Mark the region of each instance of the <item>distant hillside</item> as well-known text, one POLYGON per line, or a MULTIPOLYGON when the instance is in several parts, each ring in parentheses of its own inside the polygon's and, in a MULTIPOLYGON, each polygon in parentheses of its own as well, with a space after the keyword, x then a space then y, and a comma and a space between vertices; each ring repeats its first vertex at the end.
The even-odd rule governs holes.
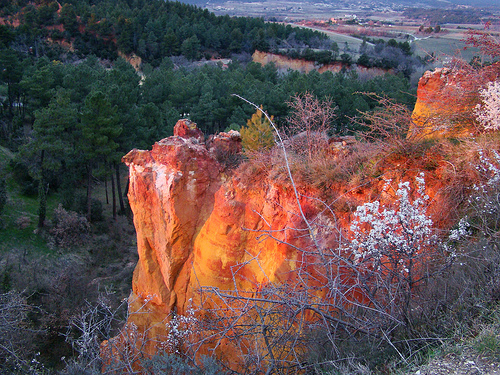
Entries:
MULTIPOLYGON (((408 7, 432 8, 445 9, 467 9, 471 7, 475 8, 491 10, 500 10, 500 4, 495 0, 453 0, 449 1, 435 0, 423 0, 416 3, 410 0, 406 0, 386 1, 387 0, 371 1, 365 0, 354 3, 347 0, 325 1, 304 0, 302 2, 288 3, 283 0, 269 0, 260 2, 262 9, 275 9, 290 6, 290 8, 294 6, 299 7, 301 5, 315 5, 324 9, 336 9, 343 13, 343 9, 349 9, 349 13, 358 13, 359 10, 362 13, 368 9, 390 9, 398 11, 408 7)), ((244 4, 252 4, 248 7, 250 10, 257 1, 235 0, 185 0, 182 2, 212 9, 216 6, 221 6, 227 8, 228 14, 236 3, 239 10, 244 9, 244 4)), ((294 12, 289 12, 288 16, 295 16, 294 12)))
POLYGON ((421 20, 429 23, 432 25, 451 23, 466 24, 479 24, 487 17, 491 16, 492 13, 477 9, 460 9, 450 10, 431 8, 433 9, 415 8, 407 8, 403 14, 407 17, 421 20))

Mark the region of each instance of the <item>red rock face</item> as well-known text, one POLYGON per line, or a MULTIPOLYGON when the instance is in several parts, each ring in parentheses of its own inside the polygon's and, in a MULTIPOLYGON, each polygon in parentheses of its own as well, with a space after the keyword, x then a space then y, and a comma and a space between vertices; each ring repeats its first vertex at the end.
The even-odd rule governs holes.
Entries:
POLYGON ((264 65, 271 63, 273 63, 279 71, 285 72, 290 69, 306 73, 316 70, 320 73, 323 73, 329 71, 335 73, 342 71, 342 69, 354 70, 361 75, 369 72, 370 76, 381 76, 391 71, 379 68, 367 68, 360 66, 353 66, 349 67, 345 66, 341 63, 323 64, 319 64, 312 61, 308 61, 301 59, 294 59, 281 55, 267 52, 255 51, 252 56, 252 60, 257 63, 264 65))
MULTIPOLYGON (((311 244, 310 235, 304 235, 305 223, 300 213, 296 196, 290 184, 264 178, 260 175, 248 176, 249 172, 233 171, 229 173, 218 160, 219 155, 237 154, 241 149, 241 140, 237 132, 222 133, 203 143, 203 136, 194 124, 181 120, 176 126, 176 135, 157 142, 150 151, 133 150, 123 158, 130 171, 129 202, 134 215, 139 259, 133 278, 129 323, 134 323, 146 337, 147 345, 141 349, 152 355, 168 334, 165 324, 174 313, 184 315, 191 306, 206 308, 212 306, 217 301, 203 299, 198 290, 203 287, 211 287, 223 290, 255 290, 270 282, 281 284, 293 282, 294 272, 302 263, 309 267, 310 255, 300 249, 308 249, 311 244)), ((375 191, 378 198, 390 202, 393 197, 382 192, 385 180, 375 178, 363 188, 331 187, 344 195, 350 207, 372 200, 375 191)), ((324 212, 326 207, 315 197, 320 197, 320 192, 305 186, 299 186, 300 204, 305 217, 328 224, 331 219, 324 212)), ((225 341, 218 346, 218 355, 228 357, 237 367, 239 359, 231 354, 234 343, 225 341)), ((351 217, 350 211, 335 212, 337 229, 349 228, 351 217)), ((385 176, 396 182, 402 179, 402 169, 398 163, 392 171, 385 171, 385 176)), ((328 233, 320 236, 324 246, 335 246, 335 239, 328 233)), ((439 201, 438 194, 429 187, 428 192, 435 202, 439 201)), ((200 353, 207 352, 209 346, 200 348, 200 353)), ((323 292, 318 281, 318 295, 323 292)))
POLYGON ((198 144, 194 138, 187 139, 178 137, 171 137, 154 144, 152 152, 132 151, 124 159, 130 168, 130 182, 129 193, 131 207, 134 213, 134 221, 138 235, 138 248, 141 261, 134 274, 133 289, 138 295, 154 295, 152 303, 169 309, 178 303, 175 286, 180 273, 191 255, 196 232, 212 210, 214 199, 214 193, 219 187, 219 166, 203 145, 198 144))
MULTIPOLYGON (((265 222, 271 223, 273 228, 282 228, 297 221, 294 214, 296 203, 277 186, 259 184, 251 189, 240 185, 237 179, 229 178, 215 157, 241 151, 241 140, 237 132, 223 133, 212 138, 208 144, 200 143, 201 133, 192 123, 188 129, 185 121, 180 121, 176 126, 176 135, 156 143, 151 151, 133 150, 122 159, 130 168, 129 202, 133 212, 136 230, 139 261, 134 273, 130 309, 131 313, 128 323, 133 323, 151 338, 166 338, 165 323, 172 311, 183 315, 191 305, 198 306, 203 305, 197 292, 201 286, 215 287, 225 290, 234 288, 233 272, 235 267, 259 255, 261 263, 250 263, 240 272, 239 287, 246 290, 269 280, 285 280, 294 266, 298 254, 292 254, 289 247, 269 238, 262 241, 260 230, 270 229, 265 222)), ((153 354, 157 349, 156 341, 148 340, 145 351, 153 354)), ((276 235, 283 239, 294 235, 287 230, 276 235)))
POLYGON ((409 133, 409 137, 420 138, 428 138, 468 136, 476 132, 473 109, 479 102, 478 90, 488 82, 495 80, 500 76, 500 64, 496 63, 480 70, 440 68, 433 71, 427 71, 419 80, 416 102, 412 117, 414 123, 409 133))
POLYGON ((174 136, 178 136, 182 138, 187 138, 185 139, 194 138, 199 141, 203 141, 204 137, 203 133, 197 128, 196 124, 191 121, 187 119, 183 119, 178 121, 174 127, 174 136))

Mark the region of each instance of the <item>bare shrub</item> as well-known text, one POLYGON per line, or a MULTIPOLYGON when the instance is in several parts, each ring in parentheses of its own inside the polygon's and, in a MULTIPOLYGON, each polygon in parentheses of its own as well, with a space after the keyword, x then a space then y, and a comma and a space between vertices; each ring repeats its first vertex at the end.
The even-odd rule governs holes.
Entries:
POLYGON ((500 247, 498 243, 500 236, 500 153, 493 149, 489 153, 479 149, 479 162, 476 167, 479 173, 481 178, 480 182, 474 185, 473 191, 469 199, 470 213, 469 225, 483 236, 493 243, 496 248, 500 251, 500 247))
POLYGON ((480 49, 483 55, 489 56, 495 60, 496 59, 500 58, 500 42, 497 37, 494 36, 486 30, 485 31, 469 29, 467 33, 466 43, 480 49))
MULTIPOLYGON (((328 134, 330 123, 335 117, 335 109, 332 101, 328 100, 321 101, 311 94, 296 95, 289 104, 293 110, 293 114, 287 119, 286 140, 268 133, 274 126, 272 116, 264 117, 262 107, 257 107, 257 112, 251 118, 259 124, 265 124, 265 137, 261 138, 256 130, 252 132, 254 138, 248 138, 253 142, 256 138, 265 143, 261 145, 256 144, 245 149, 245 154, 249 160, 240 167, 239 174, 243 179, 247 176, 254 179, 256 174, 265 174, 269 179, 279 181, 286 184, 290 182, 286 164, 288 163, 297 183, 317 187, 325 187, 340 181, 346 182, 354 179, 364 164, 376 151, 376 147, 372 144, 360 144, 352 136, 349 145, 344 144, 338 149, 332 147, 337 139, 329 139, 328 134), (287 154, 287 161, 282 157, 285 149, 287 154), (270 147, 269 139, 276 147, 270 147)), ((342 144, 342 136, 337 143, 342 144)))
POLYGON ((397 151, 404 153, 410 153, 412 144, 419 140, 417 135, 409 139, 408 132, 412 123, 411 112, 406 105, 400 104, 389 98, 384 97, 371 93, 363 93, 378 102, 379 106, 372 111, 361 113, 359 118, 351 119, 365 130, 360 131, 358 135, 366 140, 371 142, 378 141, 383 142, 385 146, 397 151))
POLYGON ((149 359, 143 361, 143 366, 148 369, 149 374, 159 374, 182 375, 192 374, 193 375, 208 375, 229 374, 230 372, 224 370, 214 358, 207 356, 203 356, 195 363, 186 358, 183 358, 178 355, 166 353, 160 353, 149 359))
POLYGON ((431 337, 440 338, 439 343, 451 346, 463 346, 472 341, 474 345, 480 340, 482 335, 493 327, 498 333, 498 308, 500 300, 500 253, 494 241, 490 241, 486 238, 478 241, 471 236, 472 230, 459 239, 455 237, 448 245, 453 260, 448 268, 428 280, 426 287, 419 295, 421 303, 418 310, 415 314, 415 320, 419 326, 420 334, 424 337, 431 337))
POLYGON ((32 224, 31 219, 29 216, 22 215, 16 219, 16 225, 19 229, 23 230, 27 228, 32 224))
POLYGON ((313 154, 327 147, 327 133, 330 127, 332 121, 335 117, 335 106, 331 99, 318 100, 313 94, 306 92, 307 93, 295 95, 288 104, 292 110, 292 114, 287 119, 287 131, 289 135, 289 146, 294 153, 306 154, 310 160, 313 154))
MULTIPOLYGON (((125 299, 118 305, 114 305, 108 295, 101 294, 96 303, 90 303, 71 319, 65 335, 66 340, 73 348, 77 354, 76 358, 69 361, 64 374, 125 374, 137 374, 150 373, 146 368, 149 364, 150 352, 146 349, 150 346, 161 347, 160 343, 166 337, 150 337, 149 330, 156 327, 151 327, 143 332, 133 322, 125 323, 129 319, 128 310, 129 304, 138 302, 142 305, 132 314, 150 314, 147 306, 151 299, 139 301, 139 299, 132 301, 125 299)), ((163 327, 166 322, 160 322, 156 324, 163 327)))
POLYGON ((29 350, 30 346, 29 344, 34 335, 28 324, 28 313, 33 310, 26 300, 20 293, 14 292, 0 294, 0 370, 4 373, 11 373, 24 371, 28 371, 35 368, 37 363, 31 361, 30 356, 34 354, 29 350))
POLYGON ((38 253, 32 254, 17 250, 8 254, 4 254, 4 258, 10 266, 4 272, 3 277, 7 277, 10 287, 21 290, 32 308, 24 327, 31 329, 24 334, 30 338, 23 346, 23 354, 40 352, 40 362, 53 363, 62 357, 71 355, 71 348, 65 344, 63 338, 59 335, 64 331, 70 317, 79 310, 86 299, 93 299, 98 285, 92 285, 92 271, 81 257, 74 254, 64 254, 57 257, 43 256, 38 253))
MULTIPOLYGON (((371 143, 361 143, 361 142, 346 147, 340 152, 332 154, 329 149, 314 154, 311 159, 304 162, 303 158, 290 155, 292 171, 296 177, 297 182, 309 186, 316 188, 327 188, 335 184, 342 183, 346 186, 357 186, 361 184, 361 181, 368 171, 366 170, 365 166, 367 162, 378 154, 380 150, 379 145, 371 143)), ((286 174, 284 173, 286 179, 286 174)))
POLYGON ((427 280, 427 286, 420 294, 421 302, 418 314, 421 330, 436 337, 450 336, 461 337, 470 336, 482 331, 481 324, 490 324, 489 311, 496 310, 500 301, 500 249, 498 243, 500 204, 499 196, 500 186, 500 158, 497 150, 481 151, 481 144, 474 147, 467 147, 470 153, 465 158, 477 173, 474 180, 475 184, 468 191, 469 198, 461 212, 462 218, 445 239, 444 247, 451 261, 447 269, 427 280))
MULTIPOLYGON (((71 319, 65 335, 66 340, 78 355, 77 360, 72 361, 68 367, 66 373, 78 373, 76 371, 93 374, 96 373, 101 373, 102 362, 100 357, 101 343, 105 340, 109 340, 112 336, 118 332, 117 325, 123 321, 127 305, 124 301, 117 307, 112 307, 108 298, 101 293, 96 304, 87 303, 86 307, 78 314, 71 319)), ((131 366, 132 362, 127 364, 131 366)))
MULTIPOLYGON (((456 222, 465 215, 469 205, 469 199, 471 195, 471 190, 474 185, 481 183, 481 176, 476 166, 479 162, 478 150, 499 150, 499 144, 497 140, 489 134, 484 134, 477 137, 469 139, 443 139, 434 146, 439 148, 442 156, 439 169, 443 171, 442 180, 447 182, 441 188, 441 195, 449 202, 448 211, 449 218, 456 222)), ((434 212, 434 216, 445 216, 434 212)), ((453 225, 452 221, 449 225, 453 225)))
POLYGON ((90 225, 85 217, 75 212, 65 210, 61 204, 54 210, 53 221, 53 226, 50 230, 51 238, 53 245, 64 248, 67 248, 73 246, 78 246, 83 244, 90 229, 90 225))
POLYGON ((150 319, 146 316, 151 313, 148 305, 153 297, 124 300, 117 306, 111 303, 108 295, 101 294, 97 302, 93 304, 89 303, 81 312, 72 318, 66 332, 66 341, 71 345, 79 357, 68 362, 65 371, 61 374, 146 374, 224 374, 225 372, 218 364, 216 360, 207 356, 195 356, 192 352, 188 352, 189 342, 197 333, 197 320, 194 316, 194 310, 190 309, 186 315, 177 315, 173 313, 163 321, 159 322, 143 331, 133 323, 134 317, 150 319), (139 306, 132 314, 128 314, 129 303, 139 306), (157 351, 156 355, 151 355, 152 349, 157 351), (166 336, 158 335, 159 331, 164 332, 166 336), (151 334, 150 330, 155 330, 155 335, 151 334))

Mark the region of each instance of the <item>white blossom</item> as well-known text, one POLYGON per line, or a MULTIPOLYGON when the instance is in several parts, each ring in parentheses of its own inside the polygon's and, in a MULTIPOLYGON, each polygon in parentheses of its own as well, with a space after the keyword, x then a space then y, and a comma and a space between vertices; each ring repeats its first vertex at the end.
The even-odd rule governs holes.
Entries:
POLYGON ((460 220, 456 229, 452 229, 450 232, 448 239, 452 241, 459 241, 464 238, 470 235, 470 229, 469 231, 470 225, 466 216, 460 220))
MULTIPOLYGON (((172 314, 171 320, 166 323, 166 327, 168 332, 166 341, 166 345, 169 351, 174 352, 178 354, 179 350, 182 345, 194 332, 194 327, 197 322, 197 318, 195 316, 195 311, 191 306, 187 310, 185 315, 172 314)), ((191 303, 191 300, 188 302, 191 303)))
POLYGON ((427 202, 429 198, 425 193, 425 182, 423 174, 416 178, 417 190, 416 197, 412 200, 410 196, 410 185, 409 181, 399 183, 396 193, 398 199, 394 209, 384 207, 377 201, 366 203, 358 207, 354 214, 356 218, 351 225, 351 230, 353 239, 350 244, 355 263, 368 262, 378 270, 386 263, 391 263, 391 268, 397 268, 403 273, 408 274, 411 270, 414 259, 428 247, 433 244, 435 240, 432 230, 432 220, 426 215, 427 202))
POLYGON ((474 110, 477 119, 485 130, 500 130, 500 81, 495 81, 487 83, 487 86, 479 91, 482 103, 477 105, 474 110))

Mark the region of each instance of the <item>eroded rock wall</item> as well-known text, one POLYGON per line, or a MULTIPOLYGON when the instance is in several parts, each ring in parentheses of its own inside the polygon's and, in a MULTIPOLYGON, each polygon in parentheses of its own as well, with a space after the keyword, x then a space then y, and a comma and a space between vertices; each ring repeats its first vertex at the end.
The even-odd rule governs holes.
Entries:
MULTIPOLYGON (((189 120, 180 120, 175 128, 175 135, 157 142, 150 151, 133 150, 122 159, 130 168, 129 202, 134 215, 139 259, 133 278, 129 323, 133 323, 145 336, 143 340, 147 344, 140 349, 150 354, 155 353, 168 335, 166 324, 173 315, 185 315, 191 307, 206 309, 212 307, 215 302, 200 295, 200 288, 213 288, 224 291, 230 290, 253 291, 270 282, 294 285, 295 270, 300 266, 313 267, 306 249, 311 249, 311 237, 308 233, 294 192, 289 182, 260 173, 253 175, 252 168, 228 171, 219 157, 236 156, 241 150, 241 140, 238 132, 222 133, 205 140, 202 133, 189 120)), ((299 199, 303 214, 308 220, 313 220, 321 233, 316 233, 323 247, 335 248, 339 232, 348 231, 355 206, 377 199, 384 203, 394 202, 394 192, 390 193, 384 187, 389 179, 397 186, 398 181, 414 179, 419 170, 411 165, 412 159, 386 161, 382 176, 368 179, 356 188, 336 183, 320 191, 306 184, 298 184, 299 199), (334 213, 325 208, 325 190, 331 201, 344 201, 334 213)), ((443 165, 425 176, 429 183, 426 193, 431 196, 434 206, 443 204, 443 198, 439 195, 443 165)), ((239 361, 232 352, 233 344, 229 339, 218 343, 218 355, 233 363, 239 361)), ((317 293, 325 293, 320 281, 317 286, 317 293)), ((200 348, 200 353, 208 353, 210 346, 200 348)), ((306 272, 314 276, 314 268, 306 272)))
POLYGON ((349 70, 354 70, 360 74, 365 74, 369 73, 370 76, 381 76, 389 72, 388 71, 380 68, 367 68, 355 65, 349 66, 344 66, 341 62, 329 64, 319 64, 314 62, 301 59, 293 59, 282 55, 259 51, 255 51, 252 56, 252 60, 257 63, 264 65, 271 63, 274 63, 278 71, 286 73, 289 69, 298 71, 304 73, 308 73, 316 69, 320 74, 329 71, 335 73, 341 72, 343 68, 349 70))
MULTIPOLYGON (((193 298, 200 285, 208 285, 225 289, 233 287, 232 267, 260 254, 261 270, 257 264, 246 266, 247 283, 242 288, 261 283, 266 276, 271 280, 283 279, 293 265, 295 255, 291 254, 288 247, 270 238, 262 239, 263 231, 277 228, 298 227, 296 213, 296 202, 290 197, 291 191, 285 191, 277 185, 258 181, 251 187, 242 185, 237 177, 226 175, 223 167, 216 159, 219 150, 235 154, 241 150, 241 141, 238 136, 224 133, 213 138, 206 144, 191 134, 185 134, 185 124, 189 122, 183 120, 177 124, 176 135, 157 142, 151 151, 133 150, 122 159, 130 168, 129 202, 133 212, 136 230, 139 261, 133 277, 133 294, 141 300, 149 299, 152 307, 167 314, 174 309, 181 314, 185 312, 189 299, 193 298)), ((285 230, 275 234, 277 238, 293 238, 292 230, 285 230)))
POLYGON ((480 102, 479 91, 487 82, 496 80, 500 75, 500 62, 475 71, 471 67, 456 68, 441 68, 425 72, 419 81, 417 94, 417 98, 412 117, 413 123, 408 136, 415 139, 424 139, 444 137, 458 137, 469 136, 478 132, 474 118, 473 108, 480 102))

